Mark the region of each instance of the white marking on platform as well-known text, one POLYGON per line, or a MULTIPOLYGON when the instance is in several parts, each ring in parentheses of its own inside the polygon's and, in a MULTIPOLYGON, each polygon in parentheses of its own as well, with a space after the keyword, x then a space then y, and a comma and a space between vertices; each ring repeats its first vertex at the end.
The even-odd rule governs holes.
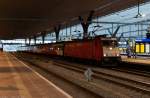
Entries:
POLYGON ((37 72, 33 69, 31 68, 23 62, 19 60, 19 59, 12 55, 10 56, 12 56, 25 66, 36 74, 41 78, 51 85, 59 91, 66 96, 68 97, 66 98, 74 98, 68 94, 64 91, 51 82, 37 72))
POLYGON ((13 64, 12 63, 6 54, 4 56, 6 57, 8 64, 13 72, 12 74, 17 77, 13 78, 15 79, 16 85, 18 88, 22 89, 24 90, 19 90, 19 94, 22 96, 25 96, 29 98, 33 98, 32 97, 23 83, 23 81, 22 81, 20 76, 17 72, 15 68, 13 68, 13 64))

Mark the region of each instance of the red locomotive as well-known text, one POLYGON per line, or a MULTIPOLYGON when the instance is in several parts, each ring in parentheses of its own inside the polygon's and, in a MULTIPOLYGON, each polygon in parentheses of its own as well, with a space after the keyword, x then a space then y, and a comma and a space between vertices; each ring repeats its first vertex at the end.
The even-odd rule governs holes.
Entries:
POLYGON ((92 39, 83 40, 79 40, 63 42, 54 43, 41 45, 34 45, 29 47, 28 51, 33 52, 45 54, 53 56, 61 56, 65 57, 74 58, 78 59, 87 60, 100 63, 103 62, 120 61, 120 55, 119 48, 117 46, 117 42, 116 38, 104 37, 99 36, 92 39))

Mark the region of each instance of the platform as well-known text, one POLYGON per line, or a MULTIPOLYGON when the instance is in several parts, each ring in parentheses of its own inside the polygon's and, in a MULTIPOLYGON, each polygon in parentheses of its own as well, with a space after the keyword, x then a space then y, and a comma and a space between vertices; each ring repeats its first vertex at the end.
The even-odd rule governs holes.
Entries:
POLYGON ((130 63, 141 64, 146 65, 150 65, 150 57, 142 57, 144 56, 140 57, 140 56, 135 58, 131 57, 132 58, 127 58, 127 56, 122 56, 122 61, 125 62, 130 63))
POLYGON ((55 85, 40 75, 32 69, 19 60, 13 56, 7 53, 1 53, 0 51, 0 98, 72 98, 71 96, 55 85))

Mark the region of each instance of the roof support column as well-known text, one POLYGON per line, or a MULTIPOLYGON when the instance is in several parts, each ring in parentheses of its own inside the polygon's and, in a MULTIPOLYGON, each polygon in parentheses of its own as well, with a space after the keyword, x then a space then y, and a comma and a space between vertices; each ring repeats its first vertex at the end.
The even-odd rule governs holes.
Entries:
POLYGON ((0 39, 0 42, 2 46, 2 50, 0 51, 3 51, 3 46, 4 46, 2 41, 0 39))
POLYGON ((45 42, 45 39, 46 33, 44 33, 46 32, 42 33, 42 44, 46 43, 45 42))
POLYGON ((29 38, 29 47, 31 44, 31 38, 29 38))
POLYGON ((27 39, 25 37, 25 45, 27 45, 27 39))
POLYGON ((36 45, 36 36, 34 36, 34 45, 36 45))
POLYGON ((2 52, 4 48, 3 42, 2 45, 2 52))
POLYGON ((56 42, 59 42, 59 35, 61 27, 61 25, 56 26, 58 27, 54 27, 54 29, 56 36, 56 42))
POLYGON ((83 30, 83 39, 87 39, 88 37, 88 30, 90 23, 91 25, 93 15, 94 13, 94 11, 91 11, 89 15, 86 20, 84 19, 82 18, 84 17, 79 16, 79 20, 82 26, 83 30))

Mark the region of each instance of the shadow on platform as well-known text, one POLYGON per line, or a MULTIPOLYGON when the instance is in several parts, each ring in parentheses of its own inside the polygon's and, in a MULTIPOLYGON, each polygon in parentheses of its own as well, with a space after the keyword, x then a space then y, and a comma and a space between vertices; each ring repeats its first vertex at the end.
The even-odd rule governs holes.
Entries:
POLYGON ((7 85, 9 86, 0 86, 0 92, 2 90, 3 91, 7 91, 8 90, 12 91, 21 90, 16 87, 11 85, 7 85))
POLYGON ((20 73, 28 73, 33 72, 31 70, 26 67, 21 66, 17 67, 8 67, 0 66, 0 73, 11 73, 15 72, 20 73))

